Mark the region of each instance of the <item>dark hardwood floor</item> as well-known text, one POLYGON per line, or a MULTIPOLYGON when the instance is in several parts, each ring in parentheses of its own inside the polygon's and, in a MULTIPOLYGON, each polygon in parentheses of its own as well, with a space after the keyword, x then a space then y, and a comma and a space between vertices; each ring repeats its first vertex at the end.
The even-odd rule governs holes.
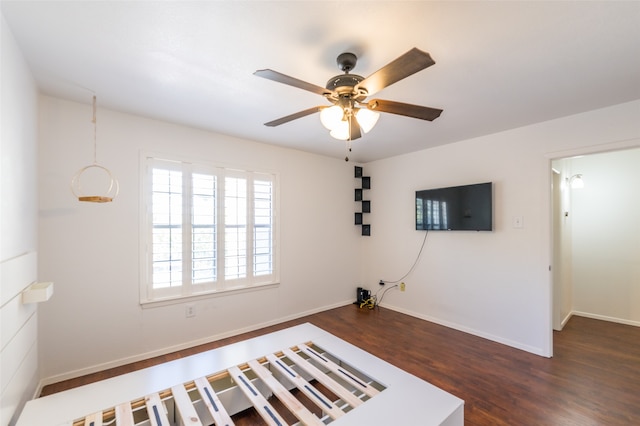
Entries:
POLYGON ((309 322, 465 400, 465 425, 640 425, 640 328, 573 316, 562 332, 554 332, 554 358, 545 358, 383 308, 370 310, 349 305, 167 355, 47 386, 42 391, 42 396, 214 348, 305 322, 309 322))

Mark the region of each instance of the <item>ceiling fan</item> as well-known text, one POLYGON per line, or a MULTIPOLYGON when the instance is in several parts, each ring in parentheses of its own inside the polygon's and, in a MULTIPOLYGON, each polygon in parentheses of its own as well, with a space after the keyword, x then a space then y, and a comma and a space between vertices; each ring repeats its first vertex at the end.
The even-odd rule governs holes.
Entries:
POLYGON ((380 111, 430 121, 440 116, 442 110, 433 108, 380 99, 365 100, 366 98, 391 85, 436 63, 429 54, 414 47, 407 52, 366 78, 349 72, 356 66, 357 58, 354 53, 342 53, 337 58, 337 64, 344 74, 333 77, 323 87, 312 84, 270 69, 257 70, 254 75, 309 91, 325 97, 333 105, 327 106, 317 106, 265 123, 266 126, 274 127, 314 113, 319 112, 323 125, 328 128, 334 138, 350 141, 360 138, 363 132, 368 132, 376 124, 380 111))

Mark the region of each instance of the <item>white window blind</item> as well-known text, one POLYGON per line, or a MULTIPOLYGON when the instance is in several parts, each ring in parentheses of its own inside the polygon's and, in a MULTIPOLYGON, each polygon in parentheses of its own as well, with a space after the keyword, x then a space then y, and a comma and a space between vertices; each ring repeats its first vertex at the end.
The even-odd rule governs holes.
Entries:
POLYGON ((183 161, 176 161, 143 156, 143 207, 141 248, 142 252, 141 303, 188 297, 248 288, 277 282, 276 232, 276 174, 232 169, 183 161))

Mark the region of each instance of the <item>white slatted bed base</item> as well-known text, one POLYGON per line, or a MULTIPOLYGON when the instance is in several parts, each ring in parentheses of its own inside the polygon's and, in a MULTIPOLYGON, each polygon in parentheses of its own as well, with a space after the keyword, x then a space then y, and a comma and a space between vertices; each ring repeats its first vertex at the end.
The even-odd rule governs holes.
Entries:
POLYGON ((176 405, 179 416, 183 425, 188 426, 203 426, 202 422, 201 422, 195 407, 194 407, 187 391, 183 385, 177 385, 171 388, 174 401, 176 405))
POLYGON ((278 381, 268 369, 264 367, 256 360, 253 360, 248 363, 251 369, 270 389, 277 398, 288 408, 290 412, 294 414, 303 424, 311 426, 319 426, 325 424, 303 405, 283 384, 278 381))
POLYGON ((299 367, 316 380, 342 399, 346 403, 354 407, 358 406, 363 402, 355 394, 345 388, 333 379, 314 366, 310 363, 304 361, 304 359, 290 349, 285 349, 283 352, 287 357, 299 367))
MULTIPOLYGON (((267 355, 267 359, 272 367, 279 371, 285 378, 290 380, 293 384, 315 404, 324 412, 326 412, 332 419, 336 419, 342 416, 345 413, 327 397, 322 394, 319 390, 298 374, 291 368, 286 366, 283 361, 279 359, 274 355, 267 355)), ((314 422, 305 420, 304 418, 298 417, 305 424, 311 425, 320 423, 315 416, 314 422)), ((252 367, 255 372, 257 370, 252 367)))
POLYGON ((195 383, 204 402, 204 403, 213 419, 215 425, 229 426, 233 425, 233 421, 215 392, 206 378, 202 377, 195 380, 195 383))
POLYGON ((166 408, 163 403, 159 394, 155 392, 155 394, 150 395, 145 398, 145 403, 151 426, 166 426, 170 425, 169 420, 167 417, 166 408))
MULTIPOLYGON (((100 413, 95 413, 90 415, 85 418, 84 425, 87 426, 102 426, 102 416, 103 418, 102 412, 98 412, 100 413)), ((70 426, 73 423, 69 423, 70 426)))
POLYGON ((286 425, 287 423, 267 400, 251 383, 251 379, 245 376, 238 367, 232 367, 228 370, 231 375, 232 379, 235 380, 240 389, 251 402, 253 406, 263 419, 269 426, 277 426, 286 425))
POLYGON ((350 384, 370 397, 377 395, 380 392, 368 382, 358 378, 354 373, 346 368, 335 363, 315 350, 304 344, 300 344, 299 346, 304 353, 309 354, 311 359, 319 360, 320 363, 334 373, 341 379, 346 381, 350 384))
POLYGON ((133 418, 133 412, 132 407, 130 403, 124 403, 115 407, 115 414, 116 424, 119 426, 136 426, 133 418))
POLYGON ((283 426, 288 424, 318 426, 333 423, 341 425, 413 424, 463 426, 463 401, 309 324, 296 327, 149 368, 28 402, 16 426, 204 426, 232 426, 232 416, 246 409, 254 409, 268 425, 283 426))

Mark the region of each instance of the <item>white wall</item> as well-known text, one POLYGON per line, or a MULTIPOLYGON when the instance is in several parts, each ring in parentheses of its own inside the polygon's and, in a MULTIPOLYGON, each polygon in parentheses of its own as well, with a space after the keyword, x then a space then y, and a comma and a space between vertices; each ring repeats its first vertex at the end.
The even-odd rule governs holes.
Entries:
POLYGON ((364 244, 363 282, 376 289, 379 279, 394 280, 403 276, 414 262, 425 234, 414 230, 414 192, 421 189, 488 181, 494 182, 494 232, 430 232, 421 258, 415 270, 406 278, 406 293, 389 290, 382 305, 548 357, 552 353, 551 294, 549 267, 551 263, 551 192, 550 161, 576 150, 600 150, 614 146, 640 146, 640 100, 603 109, 375 162, 364 165, 372 178, 370 221, 375 232, 364 244), (516 216, 523 216, 524 228, 514 228, 512 222, 516 216))
POLYGON ((619 322, 640 325, 640 220, 640 166, 640 148, 579 157, 571 160, 572 173, 581 173, 585 182, 585 188, 571 191, 572 244, 573 306, 574 313, 619 322))
POLYGON ((378 290, 378 280, 400 278, 412 265, 425 233, 414 231, 413 196, 416 189, 491 180, 495 183, 494 231, 490 233, 429 233, 424 253, 415 271, 405 279, 407 292, 390 291, 383 302, 388 307, 542 355, 551 355, 550 224, 550 161, 578 150, 602 150, 611 147, 640 145, 640 101, 634 102, 363 165, 372 179, 371 237, 359 237, 360 228, 353 225, 353 163, 277 148, 102 109, 98 113, 99 161, 110 167, 120 180, 122 192, 113 204, 79 204, 69 193, 69 182, 74 173, 92 160, 91 107, 44 96, 41 100, 40 143, 40 272, 56 282, 56 296, 40 310, 42 375, 47 383, 112 366, 352 301, 354 288, 359 285, 378 290), (138 303, 139 150, 143 149, 200 157, 223 163, 277 170, 281 175, 281 286, 275 289, 215 298, 196 303, 197 317, 185 319, 183 304, 142 310, 138 303), (524 229, 515 229, 512 225, 514 216, 524 217, 524 229))
POLYGON ((33 396, 39 380, 37 331, 37 309, 35 305, 22 305, 21 292, 37 278, 36 262, 37 238, 37 91, 30 72, 3 17, 0 14, 1 60, 1 124, 0 147, 1 166, 0 171, 0 339, 1 346, 0 355, 0 424, 5 425, 12 423, 26 400, 33 396))
POLYGON ((353 164, 336 159, 270 146, 102 109, 98 93, 98 161, 111 169, 120 182, 120 195, 110 204, 79 203, 71 194, 69 184, 74 173, 93 160, 91 106, 48 97, 41 97, 39 158, 40 176, 40 271, 56 283, 56 296, 42 308, 40 317, 42 373, 46 383, 162 353, 350 302, 358 285, 360 229, 353 225, 353 164), (229 165, 275 171, 280 174, 281 285, 276 288, 212 298, 195 302, 196 318, 185 318, 185 304, 142 309, 139 303, 139 259, 138 252, 140 187, 139 150, 162 152, 229 165))

